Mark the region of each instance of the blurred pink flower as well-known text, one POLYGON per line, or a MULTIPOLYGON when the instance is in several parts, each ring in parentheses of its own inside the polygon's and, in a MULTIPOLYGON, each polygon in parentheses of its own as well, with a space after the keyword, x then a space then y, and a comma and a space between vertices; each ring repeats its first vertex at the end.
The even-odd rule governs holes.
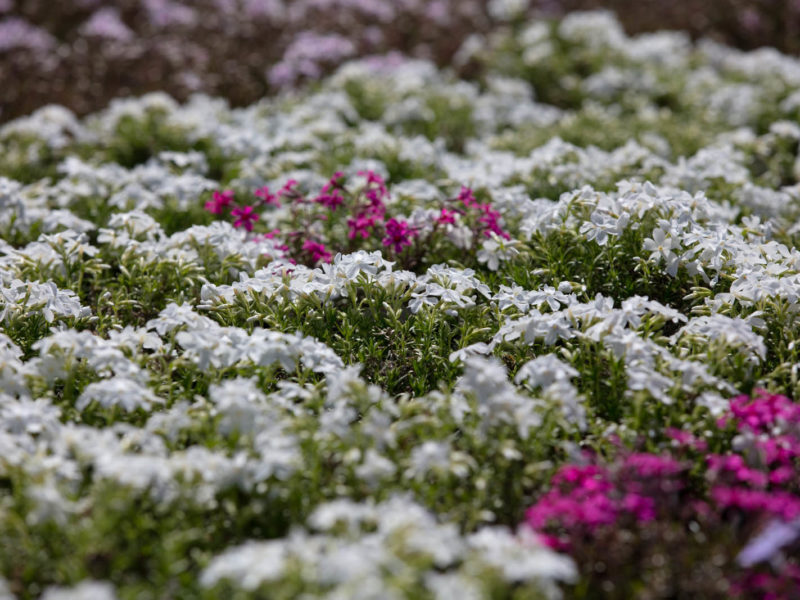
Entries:
POLYGON ((222 214, 223 210, 233 202, 234 194, 233 190, 226 190, 222 191, 213 191, 212 200, 205 203, 205 209, 214 214, 222 214))
POLYGON ((252 206, 244 206, 235 208, 231 211, 231 215, 238 218, 234 223, 235 228, 243 227, 248 231, 253 231, 254 223, 259 220, 259 215, 255 213, 252 206))

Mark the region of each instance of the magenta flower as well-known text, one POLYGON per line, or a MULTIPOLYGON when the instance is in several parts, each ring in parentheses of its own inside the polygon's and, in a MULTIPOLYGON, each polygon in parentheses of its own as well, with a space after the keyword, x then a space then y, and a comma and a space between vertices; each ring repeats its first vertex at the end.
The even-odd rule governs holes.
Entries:
POLYGON ((231 211, 231 215, 238 218, 234 223, 235 228, 243 227, 248 231, 252 231, 254 222, 259 219, 259 215, 255 212, 251 206, 236 207, 231 211))
POLYGON ((383 219, 386 211, 382 196, 378 190, 373 189, 371 190, 367 190, 366 197, 369 201, 368 211, 379 219, 383 219))
POLYGON ((478 221, 484 225, 484 235, 491 238, 491 232, 503 238, 508 240, 511 236, 503 230, 499 223, 501 216, 499 212, 492 209, 490 203, 478 204, 474 205, 483 213, 479 218, 478 221))
POLYGON ((656 507, 655 502, 652 498, 641 495, 637 493, 628 493, 622 498, 621 509, 633 515, 637 522, 647 522, 656 519, 656 507))
POLYGON ((355 219, 348 219, 347 223, 349 227, 348 235, 349 239, 355 239, 358 235, 363 239, 367 239, 370 234, 370 230, 376 223, 376 217, 362 213, 357 215, 355 219))
POLYGON ((339 189, 334 189, 332 193, 324 192, 315 198, 314 197, 314 202, 321 204, 334 212, 338 207, 344 203, 344 198, 339 189))
POLYGON ((403 248, 412 245, 412 240, 416 233, 405 221, 400 221, 394 218, 385 223, 385 236, 382 242, 384 246, 392 246, 395 253, 401 252, 403 248))
POLYGON ((675 475, 681 472, 684 468, 682 464, 676 460, 668 456, 663 456, 646 453, 634 453, 627 456, 624 460, 624 466, 632 471, 636 477, 644 478, 663 477, 667 477, 675 475))
POLYGON ((477 201, 472 190, 468 187, 462 186, 461 190, 458 196, 458 200, 460 200, 466 207, 470 208, 478 205, 477 201))
POLYGON ((222 214, 224 208, 228 207, 233 202, 234 196, 233 190, 225 190, 221 192, 217 191, 213 192, 212 200, 205 203, 205 209, 214 214, 222 214))
MULTIPOLYGON (((766 432, 772 429, 775 425, 796 423, 800 423, 800 406, 787 397, 779 395, 773 395, 764 390, 756 390, 758 395, 752 398, 746 395, 737 396, 731 400, 730 411, 739 429, 750 429, 755 432, 766 432)), ((719 423, 722 427, 728 422, 729 417, 722 418, 719 423)))
POLYGON ((338 190, 342 188, 342 179, 344 179, 344 174, 340 171, 336 171, 331 177, 328 182, 322 188, 322 192, 328 192, 333 189, 334 190, 338 190))
POLYGON ((436 224, 455 224, 455 216, 456 212, 445 207, 442 207, 440 216, 436 220, 436 224))
POLYGON ((254 191, 255 196, 261 199, 261 204, 279 207, 282 206, 279 199, 280 193, 276 194, 271 193, 268 187, 265 186, 254 191))
POLYGON ((312 241, 313 240, 305 240, 303 244, 302 249, 310 253, 314 262, 330 262, 332 258, 331 253, 326 248, 324 244, 312 241))
POLYGON ((364 194, 369 203, 368 211, 380 219, 383 219, 385 212, 385 205, 384 201, 388 196, 388 190, 382 177, 371 171, 360 171, 358 174, 366 177, 367 181, 364 194))
POLYGON ((281 230, 277 228, 262 234, 261 238, 264 239, 274 239, 274 238, 282 233, 281 230))
POLYGON ((277 193, 278 198, 293 195, 299 195, 299 192, 294 189, 298 184, 298 181, 294 179, 289 179, 284 185, 277 193))
POLYGON ((707 450, 708 446, 707 442, 704 440, 696 437, 689 432, 672 427, 667 427, 663 433, 673 441, 674 446, 691 448, 703 452, 707 450))
POLYGON ((378 191, 381 197, 387 196, 388 194, 384 179, 371 170, 363 171, 358 172, 358 175, 365 176, 367 180, 367 187, 378 191))

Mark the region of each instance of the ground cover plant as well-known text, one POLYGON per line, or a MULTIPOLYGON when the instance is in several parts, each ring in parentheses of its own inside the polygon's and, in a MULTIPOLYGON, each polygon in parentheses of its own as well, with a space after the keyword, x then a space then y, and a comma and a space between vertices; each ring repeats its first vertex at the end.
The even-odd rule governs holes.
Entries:
POLYGON ((516 19, 458 50, 454 60, 485 74, 469 82, 429 62, 391 55, 350 61, 311 88, 235 109, 219 98, 197 95, 182 105, 161 93, 117 101, 81 120, 61 106, 49 106, 0 127, 0 597, 14 598, 792 598, 800 584, 800 421, 797 341, 800 300, 800 61, 772 50, 744 52, 670 31, 629 37, 609 12, 573 13, 558 21, 516 19))

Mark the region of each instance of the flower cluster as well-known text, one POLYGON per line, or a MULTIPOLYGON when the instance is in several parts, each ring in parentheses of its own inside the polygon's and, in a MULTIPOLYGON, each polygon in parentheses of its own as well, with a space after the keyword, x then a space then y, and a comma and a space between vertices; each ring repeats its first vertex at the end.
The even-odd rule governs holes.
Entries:
MULTIPOLYGON (((599 461, 588 454, 581 463, 562 466, 551 479, 549 490, 526 513, 526 525, 544 534, 549 545, 577 557, 586 554, 588 545, 598 557, 605 550, 601 546, 609 543, 634 547, 654 529, 665 526, 677 528, 688 522, 706 537, 712 545, 726 543, 725 532, 757 532, 737 554, 725 556, 729 593, 735 597, 777 597, 796 586, 800 567, 783 552, 800 541, 800 481, 797 476, 800 445, 797 405, 787 398, 761 391, 756 397, 738 396, 731 400, 730 408, 717 423, 721 427, 732 426, 740 433, 726 453, 705 453, 706 444, 686 431, 672 430, 665 433, 674 441, 667 454, 621 452, 612 462, 599 461), (703 457, 705 486, 698 486, 697 475, 689 472, 689 457, 703 457), (622 530, 632 532, 630 538, 621 537, 622 530)), ((682 557, 672 557, 674 564, 679 564, 682 557)))
MULTIPOLYGON (((260 206, 271 207, 271 223, 279 227, 263 235, 272 240, 279 236, 287 241, 281 247, 293 263, 301 262, 312 265, 331 261, 335 253, 352 252, 364 248, 377 248, 374 243, 378 239, 389 255, 397 257, 404 266, 416 266, 425 247, 447 243, 475 252, 474 246, 484 237, 488 236, 494 239, 483 244, 481 261, 490 263, 496 271, 500 258, 508 260, 520 253, 502 227, 502 214, 493 208, 491 202, 478 203, 471 189, 462 187, 457 196, 444 201, 436 219, 428 220, 433 209, 413 212, 411 217, 389 216, 387 207, 395 203, 382 176, 371 170, 357 172, 355 178, 348 179, 343 172, 335 172, 316 195, 305 196, 299 188, 296 180, 290 180, 274 195, 266 185, 252 192, 260 199, 260 206), (463 248, 466 233, 469 247, 463 248), (499 245, 495 240, 503 240, 499 245)), ((253 206, 233 206, 234 190, 213 191, 211 200, 205 202, 205 209, 214 215, 231 217, 235 228, 242 227, 251 233, 260 215, 253 206)))
POLYGON ((669 457, 641 453, 628 455, 616 465, 613 474, 605 468, 592 464, 563 466, 551 480, 552 490, 538 501, 527 513, 526 518, 528 524, 537 530, 544 531, 553 521, 570 532, 567 538, 550 540, 555 546, 568 548, 569 537, 579 535, 577 531, 584 530, 591 534, 598 526, 616 525, 623 516, 630 517, 640 524, 656 519, 658 503, 681 489, 682 483, 677 476, 683 469, 680 463, 669 457))

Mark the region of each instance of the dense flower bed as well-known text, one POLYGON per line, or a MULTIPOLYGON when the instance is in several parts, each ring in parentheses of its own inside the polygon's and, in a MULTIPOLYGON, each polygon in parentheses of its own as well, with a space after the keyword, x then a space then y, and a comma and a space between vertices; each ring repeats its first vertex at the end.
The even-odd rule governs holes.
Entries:
POLYGON ((197 95, 181 106, 162 93, 119 101, 81 121, 64 108, 49 106, 0 128, 0 597, 39 598, 792 598, 800 584, 797 543, 800 532, 800 421, 797 342, 800 277, 800 62, 771 50, 744 53, 672 32, 628 37, 607 13, 575 13, 556 23, 520 21, 456 53, 488 74, 479 82, 465 82, 427 62, 391 56, 348 62, 316 88, 232 110, 223 100, 197 95))

